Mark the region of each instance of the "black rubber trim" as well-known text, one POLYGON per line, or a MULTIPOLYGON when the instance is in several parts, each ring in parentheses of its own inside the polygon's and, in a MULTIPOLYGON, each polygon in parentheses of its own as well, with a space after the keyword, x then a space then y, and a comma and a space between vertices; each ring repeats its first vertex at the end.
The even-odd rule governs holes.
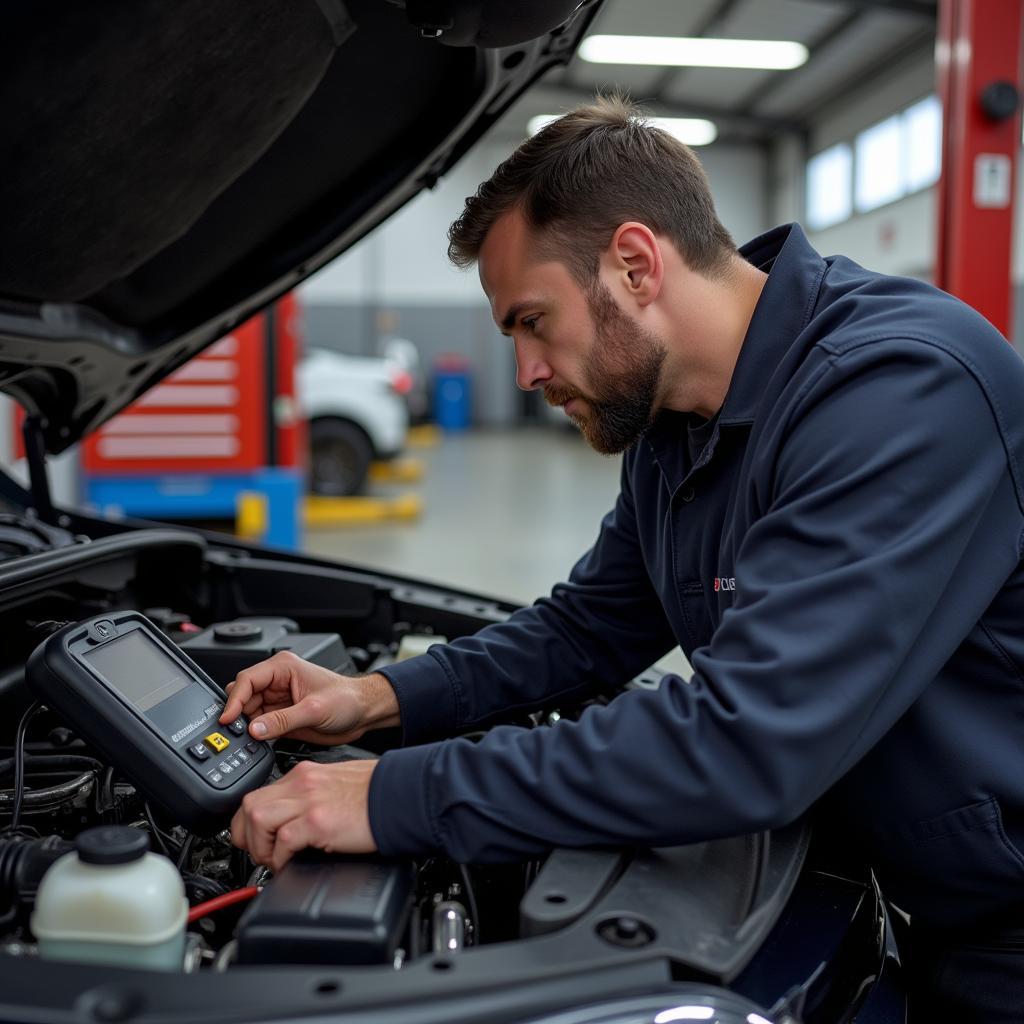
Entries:
POLYGON ((147 551, 177 547, 188 548, 204 554, 207 547, 205 540, 198 535, 181 531, 155 529, 142 530, 20 558, 9 564, 0 566, 0 601, 7 604, 13 599, 20 599, 33 593, 47 590, 55 584, 74 577, 83 569, 147 551))

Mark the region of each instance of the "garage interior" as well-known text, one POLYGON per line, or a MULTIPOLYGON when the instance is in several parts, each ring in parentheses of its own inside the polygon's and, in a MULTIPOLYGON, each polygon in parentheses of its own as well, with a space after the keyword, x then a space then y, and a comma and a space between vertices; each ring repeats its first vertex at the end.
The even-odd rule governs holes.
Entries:
POLYGON ((1024 371, 1012 350, 1024 346, 1024 0, 420 0, 102 1, 96 9, 59 0, 10 15, 30 44, 5 41, 14 98, 0 211, 14 210, 0 277, 0 599, 0 1021, 356 1020, 402 1024, 864 1024, 977 1019, 917 1001, 955 988, 951 952, 1009 965, 983 995, 1001 999, 1024 979, 1024 776, 1018 770, 1024 672, 1024 425, 1016 412, 1024 371), (535 275, 513 232, 492 311, 477 276, 447 259, 449 225, 513 149, 577 104, 620 94, 692 148, 705 169, 718 214, 737 246, 776 230, 742 262, 726 247, 699 264, 633 227, 636 261, 606 289, 558 290, 559 272, 535 275), (61 863, 125 900, 106 934, 101 905, 59 888, 61 863), (539 317, 588 301, 590 338, 529 326, 537 278, 539 317), (636 446, 624 456, 598 454, 569 417, 574 402, 597 411, 588 425, 636 446), (563 359, 564 408, 516 381, 563 359), (147 889, 130 872, 157 859, 164 877, 147 889), (648 320, 628 287, 650 272, 648 320), (561 587, 605 523, 596 554, 561 587))
MULTIPOLYGON (((528 603, 561 579, 590 543, 618 488, 618 461, 592 453, 561 413, 515 387, 513 350, 493 324, 475 272, 452 269, 445 256, 446 229, 480 181, 541 121, 601 93, 624 92, 651 116, 681 119, 708 174, 720 217, 739 244, 782 222, 799 221, 820 253, 842 253, 875 270, 934 281, 975 302, 1015 345, 1024 337, 1024 232, 1019 221, 1020 167, 1013 150, 1007 201, 961 222, 948 204, 971 205, 964 132, 1012 129, 1019 150, 1020 114, 1016 107, 958 128, 961 149, 952 145, 948 128, 958 82, 941 65, 951 41, 972 30, 977 51, 1020 27, 1018 4, 992 2, 969 24, 969 5, 931 0, 686 0, 608 0, 590 26, 588 35, 788 41, 806 48, 794 67, 783 69, 608 63, 586 59, 586 47, 527 91, 449 174, 292 292, 300 347, 377 363, 397 338, 412 354, 409 433, 395 459, 360 481, 352 515, 343 503, 340 512, 307 517, 295 540, 303 551, 357 565, 366 564, 528 603), (448 374, 462 390, 443 408, 441 378, 448 374), (985 284, 959 279, 969 267, 985 284)), ((132 512, 90 488, 91 464, 75 449, 50 461, 55 499, 132 512)), ((0 417, 7 464, 25 475, 11 411, 0 417)), ((253 526, 207 514, 214 526, 273 542, 257 507, 253 526)), ((983 69, 991 83, 1020 77, 983 69)))
MULTIPOLYGON (((465 358, 472 375, 471 429, 444 434, 440 446, 415 453, 425 464, 423 515, 416 522, 324 529, 308 534, 306 544, 315 553, 377 564, 526 602, 548 591, 589 545, 618 488, 617 460, 597 456, 537 394, 516 392, 511 347, 493 325, 475 273, 451 269, 444 256, 447 225, 461 210, 462 202, 523 137, 532 118, 563 111, 601 91, 622 90, 639 101, 650 114, 712 121, 718 138, 695 149, 709 176, 720 216, 738 244, 777 224, 798 219, 821 253, 843 253, 873 269, 935 281, 937 270, 940 106, 936 48, 940 33, 939 5, 929 0, 853 3, 830 0, 646 0, 637 4, 615 1, 602 8, 589 33, 793 40, 808 46, 807 63, 790 71, 590 64, 579 55, 528 92, 450 176, 300 288, 307 343, 359 356, 379 352, 381 323, 417 344, 424 366, 451 351, 465 358), (902 129, 903 180, 892 181, 886 150, 902 129)), ((1004 274, 1014 296, 1009 338, 1017 345, 1024 336, 1024 239, 1018 208, 1012 231, 1012 266, 1004 274)), ((988 242, 977 247, 990 259, 988 242)))

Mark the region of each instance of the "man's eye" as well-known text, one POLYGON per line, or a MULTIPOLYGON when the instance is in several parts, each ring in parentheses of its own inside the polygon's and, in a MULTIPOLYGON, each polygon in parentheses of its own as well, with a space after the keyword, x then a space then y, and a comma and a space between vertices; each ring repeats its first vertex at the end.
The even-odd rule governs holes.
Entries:
POLYGON ((521 319, 521 322, 526 329, 532 332, 535 331, 537 323, 539 319, 539 315, 521 319))

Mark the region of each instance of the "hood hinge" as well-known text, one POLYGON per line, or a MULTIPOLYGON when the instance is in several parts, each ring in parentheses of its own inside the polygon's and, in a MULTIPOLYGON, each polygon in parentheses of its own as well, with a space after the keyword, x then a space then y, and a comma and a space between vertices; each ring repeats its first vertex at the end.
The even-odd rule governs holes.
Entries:
POLYGON ((52 502, 46 462, 46 454, 42 422, 38 416, 30 415, 25 418, 22 429, 28 467, 31 493, 34 507, 40 520, 51 525, 55 525, 55 512, 52 502))

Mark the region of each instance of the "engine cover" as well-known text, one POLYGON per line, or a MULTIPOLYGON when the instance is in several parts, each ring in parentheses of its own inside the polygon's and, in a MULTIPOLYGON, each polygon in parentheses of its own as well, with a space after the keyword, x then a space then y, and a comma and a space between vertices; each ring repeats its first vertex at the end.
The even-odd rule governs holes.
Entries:
POLYGON ((179 646, 209 675, 221 686, 233 681, 238 672, 270 657, 277 652, 289 650, 305 660, 339 673, 353 675, 357 671, 339 635, 335 633, 316 634, 299 632, 297 624, 290 619, 269 617, 249 617, 228 622, 218 623, 193 636, 178 642, 179 646))
POLYGON ((327 965, 392 963, 406 929, 414 893, 414 869, 412 863, 326 855, 307 850, 287 864, 246 911, 238 925, 237 963, 246 964, 318 964, 327 965))

